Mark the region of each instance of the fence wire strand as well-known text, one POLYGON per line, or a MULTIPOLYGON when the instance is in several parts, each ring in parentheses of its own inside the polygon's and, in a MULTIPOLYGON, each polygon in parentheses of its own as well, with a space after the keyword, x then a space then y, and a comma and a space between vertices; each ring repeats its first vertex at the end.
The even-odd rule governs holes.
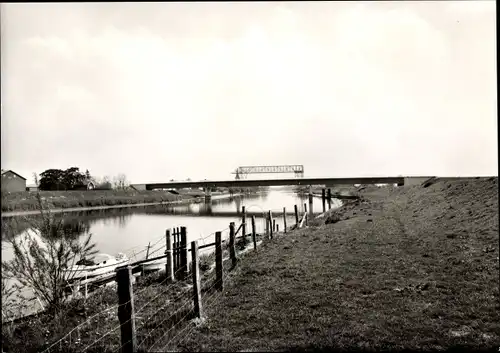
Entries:
MULTIPOLYGON (((187 286, 179 291, 174 298, 168 298, 165 304, 151 314, 147 314, 145 319, 138 315, 151 304, 167 294, 174 287, 168 286, 143 304, 140 308, 136 310, 131 318, 124 322, 117 325, 83 348, 83 353, 134 319, 140 323, 136 328, 136 334, 144 330, 153 319, 153 329, 143 334, 139 334, 142 338, 137 347, 138 348, 149 342, 153 334, 162 329, 164 322, 174 319, 168 329, 148 347, 148 351, 156 348, 169 333, 180 328, 181 324, 187 325, 179 331, 159 350, 163 350, 180 337, 178 344, 184 342, 189 336, 196 326, 184 319, 193 314, 193 308, 187 305, 192 303, 192 298, 187 294, 192 291, 193 286, 188 283, 190 279, 187 277, 187 286), (173 312, 158 323, 155 318, 166 308, 175 304, 173 312), (182 314, 187 306, 187 311, 180 319, 176 318, 182 314), (178 303, 183 296, 185 299, 178 303)), ((208 307, 213 304, 223 296, 224 290, 213 290, 218 285, 215 262, 215 258, 210 259, 210 268, 200 273, 202 279, 201 284, 202 302, 204 306, 208 307)), ((231 260, 229 248, 230 227, 220 230, 223 244, 210 246, 199 250, 199 254, 211 256, 215 254, 218 249, 222 251, 222 282, 224 283, 232 277, 232 265, 228 264, 231 260)), ((46 348, 43 352, 48 352, 59 344, 61 349, 63 340, 72 342, 72 334, 76 331, 78 332, 98 316, 116 309, 123 305, 129 304, 133 299, 125 303, 113 306, 93 315, 67 333, 61 338, 46 348)), ((154 244, 148 248, 150 256, 166 248, 166 243, 154 249, 166 236, 162 236, 156 240, 154 244)), ((260 222, 255 223, 255 233, 262 235, 259 230, 265 228, 266 221, 264 217, 260 222)), ((149 287, 146 286, 134 293, 136 302, 149 287)), ((202 236, 192 241, 201 241, 205 243, 206 239, 217 234, 214 232, 204 237, 202 236)), ((240 255, 249 250, 252 241, 246 243, 245 249, 235 252, 240 255)), ((164 280, 158 283, 159 286, 164 285, 169 280, 167 275, 164 280)), ((186 269, 181 267, 175 271, 174 276, 186 269)), ((119 345, 118 351, 131 341, 119 345)), ((147 248, 135 254, 135 256, 147 251, 147 248)), ((247 232, 249 223, 247 220, 247 232)), ((140 247, 138 246, 128 250, 140 247)), ((237 228, 235 224, 235 232, 237 228)))

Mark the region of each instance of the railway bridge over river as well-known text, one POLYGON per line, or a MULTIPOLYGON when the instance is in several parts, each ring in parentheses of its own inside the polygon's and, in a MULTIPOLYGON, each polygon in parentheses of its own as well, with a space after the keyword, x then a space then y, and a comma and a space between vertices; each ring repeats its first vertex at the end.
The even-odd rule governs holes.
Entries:
POLYGON ((245 180, 246 179, 230 180, 223 180, 215 181, 211 180, 197 181, 167 182, 159 183, 131 184, 137 190, 177 189, 192 188, 204 188, 206 198, 211 198, 211 189, 221 187, 240 187, 238 188, 265 186, 304 186, 323 185, 327 187, 337 185, 372 184, 392 184, 405 185, 405 177, 357 177, 353 178, 301 178, 279 179, 245 180))
POLYGON ((396 184, 399 186, 406 185, 411 178, 411 183, 419 183, 431 177, 405 177, 401 176, 393 177, 363 177, 341 178, 304 178, 304 165, 276 165, 274 166, 248 166, 238 167, 233 174, 237 174, 235 180, 228 180, 178 181, 138 184, 130 185, 137 190, 179 189, 190 188, 203 188, 207 200, 211 200, 211 189, 220 187, 237 188, 268 186, 309 186, 309 192, 311 196, 311 186, 316 185, 322 185, 326 187, 337 185, 372 184, 396 184), (256 174, 259 173, 293 173, 295 177, 286 179, 255 179, 249 180, 245 178, 249 174, 256 174))

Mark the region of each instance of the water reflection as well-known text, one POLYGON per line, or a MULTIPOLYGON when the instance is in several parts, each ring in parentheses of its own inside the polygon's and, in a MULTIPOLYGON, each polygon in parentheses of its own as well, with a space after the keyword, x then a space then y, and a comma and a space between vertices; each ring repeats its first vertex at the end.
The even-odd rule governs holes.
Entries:
MULTIPOLYGON (((271 209, 281 230, 284 223, 282 215, 283 207, 287 210, 287 226, 295 224, 294 207, 296 204, 301 215, 304 211, 304 203, 308 204, 307 195, 298 195, 291 191, 277 190, 222 199, 213 198, 211 202, 202 202, 180 205, 163 205, 81 211, 77 212, 59 213, 54 214, 55 220, 62 220, 63 231, 78 237, 90 232, 99 252, 114 255, 122 251, 133 261, 139 260, 145 257, 148 244, 151 244, 151 254, 162 254, 165 241, 165 230, 170 228, 183 226, 187 227, 188 241, 198 240, 202 244, 207 244, 215 241, 215 232, 220 230, 225 240, 229 234, 229 222, 241 223, 241 210, 244 205, 249 216, 254 214, 256 221, 256 229, 258 233, 265 231, 264 214, 271 209)), ((28 217, 10 217, 2 219, 2 237, 6 234, 17 235, 29 229, 32 221, 40 221, 40 216, 30 216, 28 217)), ((4 261, 12 258, 13 254, 2 242, 2 257, 4 261)), ((314 210, 321 210, 321 198, 314 198, 314 210)), ((334 200, 331 207, 340 206, 340 201, 334 200)))
MULTIPOLYGON (((119 209, 112 209, 110 210, 99 210, 80 212, 62 213, 54 214, 55 219, 51 227, 51 234, 55 235, 58 227, 67 235, 71 235, 77 237, 89 233, 93 224, 100 222, 107 226, 115 226, 119 228, 125 228, 132 215, 131 210, 119 209), (59 221, 62 221, 59 227, 59 221)), ((36 216, 18 217, 11 217, 2 219, 2 240, 8 239, 8 237, 15 236, 35 227, 41 220, 41 216, 36 216)))
MULTIPOLYGON (((272 190, 270 191, 221 199, 213 198, 211 202, 201 202, 189 204, 144 206, 125 208, 90 210, 78 212, 70 212, 62 214, 53 214, 57 221, 63 219, 63 229, 70 234, 77 236, 95 231, 98 226, 100 233, 106 229, 115 229, 120 232, 129 233, 131 220, 139 215, 158 216, 173 216, 178 217, 170 219, 168 223, 186 224, 184 219, 192 219, 189 223, 198 222, 194 220, 200 217, 219 218, 234 218, 238 219, 244 205, 249 215, 254 215, 258 218, 262 218, 263 214, 269 210, 278 215, 283 211, 283 207, 287 208, 287 216, 293 216, 294 206, 296 203, 301 214, 304 210, 304 204, 308 204, 307 195, 299 195, 290 191, 272 190)), ((22 233, 28 229, 33 220, 39 220, 39 216, 11 217, 2 219, 2 237, 8 232, 15 235, 22 233)), ((321 199, 314 198, 314 202, 316 205, 315 210, 321 210, 321 199)), ((213 232, 218 228, 214 225, 221 222, 212 222, 214 226, 213 232)), ((338 199, 332 205, 332 207, 338 206, 338 199)))

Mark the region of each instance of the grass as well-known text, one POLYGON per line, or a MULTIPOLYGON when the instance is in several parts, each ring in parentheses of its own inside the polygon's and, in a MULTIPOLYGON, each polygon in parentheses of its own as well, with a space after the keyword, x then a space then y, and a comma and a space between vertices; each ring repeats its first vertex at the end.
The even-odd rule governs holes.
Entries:
MULTIPOLYGON (((117 352, 121 345, 121 334, 119 329, 113 330, 119 326, 117 311, 117 302, 116 285, 110 286, 99 288, 86 299, 80 298, 67 303, 57 316, 41 313, 35 316, 24 318, 2 325, 2 346, 4 352, 36 352, 44 350, 72 331, 70 336, 50 348, 50 352, 79 352, 92 344, 86 352, 117 352), (79 330, 73 330, 80 325, 79 330)), ((192 276, 183 281, 179 280, 172 284, 166 285, 165 273, 153 273, 142 278, 133 285, 138 352, 157 351, 190 325, 190 320, 194 318, 192 294, 192 276)), ((215 259, 213 253, 200 254, 200 272, 202 276, 202 289, 204 298, 213 298, 215 275, 213 265, 215 259)), ((230 261, 225 260, 223 265, 226 272, 231 268, 230 261)), ((223 255, 227 259, 228 253, 224 246, 223 255)))
MULTIPOLYGON (((89 190, 87 191, 41 191, 40 194, 48 204, 50 208, 69 208, 82 207, 105 206, 145 203, 162 202, 171 201, 191 197, 197 193, 191 192, 188 194, 175 195, 168 192, 154 191, 114 190, 89 190)), ((15 211, 30 211, 38 209, 38 205, 35 192, 19 192, 15 193, 2 193, 2 212, 15 211)))
MULTIPOLYGON (((163 275, 151 275, 134 286, 136 312, 141 307, 136 323, 138 342, 148 338, 145 347, 153 348, 150 333, 160 340, 154 350, 158 351, 179 330, 190 327, 191 333, 176 342, 175 351, 293 351, 370 349, 376 350, 403 349, 426 350, 473 349, 497 350, 500 345, 500 312, 498 284, 498 178, 440 181, 426 188, 416 187, 366 189, 361 200, 346 203, 341 210, 331 211, 327 219, 338 217, 335 223, 325 224, 325 220, 309 221, 309 227, 264 241, 257 252, 250 251, 238 261, 220 299, 212 300, 214 271, 209 271, 214 255, 202 255, 199 266, 202 272, 203 300, 206 320, 197 326, 184 322, 192 318, 189 289, 190 280, 169 286, 162 285, 163 275), (182 317, 184 323, 161 339, 182 317)), ((2 345, 5 352, 34 352, 46 346, 92 315, 117 304, 115 288, 103 288, 86 301, 74 301, 58 318, 42 315, 15 323, 2 325, 2 345)), ((118 325, 116 308, 100 315, 65 342, 55 347, 55 351, 77 352, 118 325)), ((88 350, 92 352, 117 351, 120 345, 120 331, 116 330, 88 350)), ((230 266, 229 261, 224 261, 225 272, 230 266)))
MULTIPOLYGON (((2 323, 2 346, 4 352, 35 352, 44 350, 82 323, 86 323, 61 342, 50 348, 50 352, 79 352, 89 345, 94 344, 85 351, 90 352, 118 352, 121 345, 120 329, 112 330, 119 326, 117 311, 117 295, 115 286, 108 286, 96 290, 86 301, 82 298, 69 302, 59 314, 54 317, 44 312, 34 317, 24 318, 12 323, 2 323)), ((134 285, 134 303, 136 315, 137 342, 143 344, 138 348, 142 351, 154 344, 156 340, 175 325, 184 323, 193 318, 192 308, 191 283, 190 277, 185 281, 179 281, 167 286, 165 282, 164 274, 153 274, 144 278, 138 283, 134 285)), ((158 343, 162 343, 171 335, 166 337, 158 343)), ((174 335, 176 330, 171 330, 174 335)))
POLYGON ((258 252, 251 252, 241 260, 234 280, 226 285, 223 299, 206 308, 207 322, 193 331, 176 349, 186 351, 292 351, 372 349, 376 350, 403 349, 421 350, 482 349, 497 350, 500 345, 500 312, 498 284, 498 178, 439 181, 430 187, 381 188, 367 191, 364 202, 350 203, 341 210, 342 219, 334 224, 323 224, 294 232, 265 243, 258 252))

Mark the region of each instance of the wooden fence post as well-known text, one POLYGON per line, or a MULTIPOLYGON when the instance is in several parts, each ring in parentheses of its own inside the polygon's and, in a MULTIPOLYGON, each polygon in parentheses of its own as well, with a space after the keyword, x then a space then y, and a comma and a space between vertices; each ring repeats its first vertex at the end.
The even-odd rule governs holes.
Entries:
MULTIPOLYGON (((147 248, 146 258, 145 259, 147 260, 149 256, 150 248, 150 243, 149 241, 147 248)), ((145 275, 144 268, 144 264, 141 265, 142 269, 141 274, 143 276, 145 275)))
POLYGON ((312 217, 313 213, 313 201, 312 186, 310 186, 309 189, 309 212, 311 215, 312 217))
POLYGON ((177 234, 178 234, 176 229, 175 226, 172 230, 173 234, 173 252, 174 270, 174 277, 176 277, 178 269, 178 259, 177 252, 178 254, 177 245, 177 241, 178 237, 177 234))
POLYGON ((325 201, 326 196, 325 195, 325 190, 323 187, 322 192, 322 206, 323 214, 326 210, 325 201))
POLYGON ((265 216, 266 228, 266 236, 269 240, 270 238, 270 236, 269 215, 267 215, 265 216))
POLYGON ((174 271, 173 260, 172 243, 172 239, 169 228, 166 231, 166 253, 167 257, 166 266, 166 273, 167 279, 166 283, 172 283, 174 280, 174 271))
POLYGON ((246 246, 247 241, 246 236, 246 213, 245 206, 242 206, 242 240, 244 245, 246 246))
POLYGON ((181 276, 181 270, 180 272, 181 266, 181 260, 182 256, 181 251, 181 231, 180 227, 177 227, 177 262, 178 266, 177 271, 178 276, 181 276))
POLYGON ((223 289, 223 258, 222 239, 221 232, 216 232, 215 237, 215 255, 216 273, 216 277, 215 288, 220 291, 224 290, 223 289))
POLYGON ((146 259, 148 259, 150 250, 150 243, 149 241, 147 248, 146 259))
POLYGON ((331 188, 328 188, 327 201, 328 199, 328 208, 331 209, 331 188))
POLYGON ((304 203, 304 212, 307 213, 307 203, 304 203))
POLYGON ((296 204, 295 203, 294 207, 295 216, 296 224, 297 229, 299 224, 299 219, 298 208, 296 204))
POLYGON ((269 222, 270 234, 269 236, 271 240, 273 237, 273 220, 271 211, 268 211, 269 222))
POLYGON ((137 343, 135 325, 134 300, 131 277, 132 277, 132 270, 130 266, 117 268, 116 274, 118 299, 118 316, 120 324, 121 336, 121 353, 131 353, 137 351, 137 343))
POLYGON ((276 224, 276 233, 279 233, 279 224, 276 224))
POLYGON ((230 224, 230 237, 229 241, 230 253, 230 259, 231 257, 233 267, 235 266, 237 262, 235 246, 235 224, 236 223, 232 222, 230 224))
POLYGON ((176 246, 177 250, 177 269, 175 270, 177 274, 177 277, 179 277, 181 265, 181 231, 179 227, 177 227, 177 242, 176 246))
POLYGON ((284 206, 283 210, 283 214, 284 226, 284 233, 288 232, 287 231, 286 215, 286 209, 284 206))
POLYGON ((192 268, 192 273, 194 305, 194 312, 197 317, 200 318, 202 317, 201 289, 201 280, 199 270, 199 259, 198 242, 194 240, 191 244, 191 248, 192 262, 191 260, 192 268))
POLYGON ((273 219, 273 232, 276 232, 276 221, 277 220, 273 219))
POLYGON ((188 265, 187 256, 187 234, 186 227, 181 227, 181 267, 180 271, 182 280, 187 278, 188 270, 187 263, 188 265))
POLYGON ((251 219, 252 229, 252 239, 254 247, 254 250, 257 250, 256 236, 255 221, 255 216, 253 215, 251 219))

